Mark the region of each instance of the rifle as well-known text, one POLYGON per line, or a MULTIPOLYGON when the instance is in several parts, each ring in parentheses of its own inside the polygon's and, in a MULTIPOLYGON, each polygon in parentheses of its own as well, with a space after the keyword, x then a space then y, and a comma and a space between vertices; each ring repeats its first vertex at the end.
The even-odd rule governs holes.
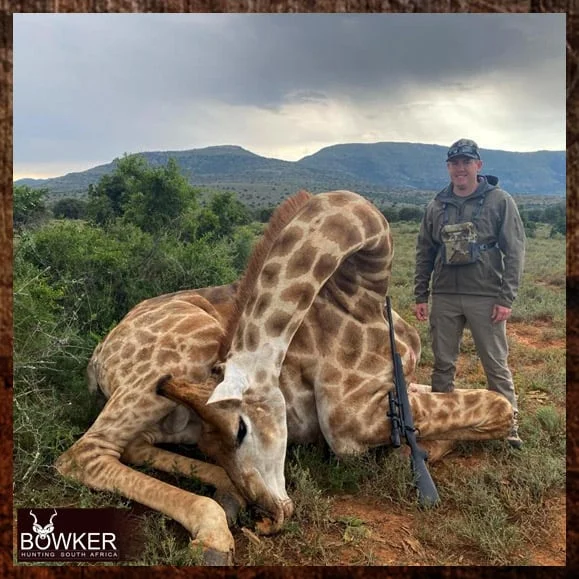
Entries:
POLYGON ((396 348, 394 337, 394 328, 392 316, 390 296, 386 296, 386 308, 389 327, 390 341, 394 367, 394 390, 388 391, 389 403, 389 409, 388 416, 392 423, 391 441, 393 446, 397 448, 401 443, 401 433, 403 433, 407 443, 411 450, 411 468, 418 493, 418 499, 421 506, 428 507, 435 505, 440 499, 435 485, 426 465, 428 453, 418 445, 413 420, 403 369, 401 357, 396 348))

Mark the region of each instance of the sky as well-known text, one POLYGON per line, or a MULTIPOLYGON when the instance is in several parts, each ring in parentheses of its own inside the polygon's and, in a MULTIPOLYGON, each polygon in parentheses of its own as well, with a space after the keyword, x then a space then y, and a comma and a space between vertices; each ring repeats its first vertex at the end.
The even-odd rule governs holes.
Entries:
POLYGON ((345 143, 410 142, 449 145, 460 137, 475 139, 482 149, 525 151, 565 149, 565 14, 223 14, 14 14, 14 179, 25 177, 44 178, 92 168, 131 152, 194 149, 218 145, 238 145, 262 156, 294 161, 330 145, 345 143))

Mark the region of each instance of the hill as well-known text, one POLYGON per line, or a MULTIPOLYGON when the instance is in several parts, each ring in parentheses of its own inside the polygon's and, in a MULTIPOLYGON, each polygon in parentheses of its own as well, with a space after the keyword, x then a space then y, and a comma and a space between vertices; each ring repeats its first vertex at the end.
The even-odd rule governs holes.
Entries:
MULTIPOLYGON (((346 144, 327 147, 314 154, 298 161, 298 166, 312 168, 326 172, 339 172, 353 178, 362 178, 371 184, 386 188, 405 188, 423 190, 441 189, 447 182, 447 174, 444 162, 447 148, 436 145, 409 143, 375 143, 373 144, 346 144)), ((513 194, 564 195, 566 190, 566 174, 565 151, 543 151, 524 153, 485 149, 482 153, 484 164, 482 173, 498 175, 502 187, 513 194)))
MULTIPOLYGON (((253 206, 274 205, 287 196, 302 188, 315 192, 336 189, 351 189, 378 201, 416 202, 416 198, 427 198, 422 194, 427 191, 429 196, 446 185, 447 177, 444 161, 447 148, 437 145, 410 143, 376 143, 372 144, 343 144, 327 147, 314 154, 295 162, 263 157, 237 146, 217 146, 194 150, 144 152, 140 154, 153 166, 164 165, 170 157, 174 158, 191 184, 203 189, 234 190, 243 202, 253 206)), ((483 172, 499 176, 501 185, 513 195, 564 195, 566 190, 565 151, 545 151, 522 153, 486 149, 483 154, 485 164, 483 172)), ((52 197, 81 196, 105 174, 113 172, 117 160, 87 170, 49 179, 21 179, 15 182, 35 188, 47 188, 52 197)))

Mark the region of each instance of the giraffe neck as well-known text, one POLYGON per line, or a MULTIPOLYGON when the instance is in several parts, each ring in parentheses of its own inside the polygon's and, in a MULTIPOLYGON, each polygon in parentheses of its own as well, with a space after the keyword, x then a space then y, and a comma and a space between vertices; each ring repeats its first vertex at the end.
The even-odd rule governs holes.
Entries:
POLYGON ((331 277, 333 287, 340 292, 342 307, 357 309, 360 296, 358 288, 364 287, 367 302, 379 309, 387 292, 392 254, 391 238, 388 224, 375 207, 358 195, 345 192, 334 192, 313 197, 282 231, 273 244, 240 317, 226 364, 225 380, 234 379, 246 388, 253 386, 261 388, 278 387, 279 376, 284 358, 293 337, 322 287, 331 277))

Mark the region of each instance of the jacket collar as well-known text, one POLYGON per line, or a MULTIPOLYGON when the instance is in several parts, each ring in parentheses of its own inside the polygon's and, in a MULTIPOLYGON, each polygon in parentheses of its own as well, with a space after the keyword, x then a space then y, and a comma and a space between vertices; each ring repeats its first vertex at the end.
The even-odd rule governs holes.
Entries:
MULTIPOLYGON (((477 189, 468 197, 471 199, 480 197, 482 194, 497 188, 499 179, 492 175, 478 175, 479 183, 477 189)), ((445 188, 436 195, 435 199, 442 202, 453 202, 454 198, 452 190, 452 183, 449 183, 445 188)))

